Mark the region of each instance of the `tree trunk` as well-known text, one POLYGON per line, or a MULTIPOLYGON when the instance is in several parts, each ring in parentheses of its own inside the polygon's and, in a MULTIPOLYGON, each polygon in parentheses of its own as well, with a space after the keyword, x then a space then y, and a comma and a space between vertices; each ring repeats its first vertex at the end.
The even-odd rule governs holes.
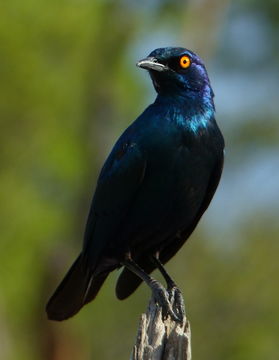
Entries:
POLYGON ((155 303, 153 297, 151 299, 146 312, 141 315, 136 342, 131 355, 130 360, 191 360, 191 339, 190 324, 185 315, 182 324, 173 320, 168 316, 164 321, 162 318, 162 309, 155 303))

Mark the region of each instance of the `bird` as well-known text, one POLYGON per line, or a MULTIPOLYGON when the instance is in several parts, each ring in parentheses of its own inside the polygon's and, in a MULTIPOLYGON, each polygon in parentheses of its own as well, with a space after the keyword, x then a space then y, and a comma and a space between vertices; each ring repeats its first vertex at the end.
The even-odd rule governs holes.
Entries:
POLYGON ((48 302, 46 308, 47 315, 50 320, 62 321, 75 315, 86 304, 94 299, 109 274, 116 269, 123 269, 116 283, 116 295, 118 299, 123 300, 132 294, 143 281, 149 286, 156 301, 164 310, 167 315, 179 320, 179 315, 172 307, 169 298, 171 291, 177 295, 182 294, 174 281, 165 269, 165 265, 178 251, 194 231, 201 217, 209 205, 220 181, 224 159, 224 139, 215 119, 214 95, 205 65, 199 56, 192 51, 182 47, 166 47, 155 49, 145 58, 137 62, 137 66, 148 71, 156 92, 156 99, 121 135, 112 149, 100 172, 87 220, 81 252, 48 302), (167 283, 167 288, 150 275, 154 269, 159 269, 167 283))

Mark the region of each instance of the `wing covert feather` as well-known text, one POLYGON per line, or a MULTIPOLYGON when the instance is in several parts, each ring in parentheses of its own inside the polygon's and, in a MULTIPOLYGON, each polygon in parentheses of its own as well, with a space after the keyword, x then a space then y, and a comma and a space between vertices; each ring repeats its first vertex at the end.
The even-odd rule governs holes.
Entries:
POLYGON ((140 149, 136 143, 125 142, 121 144, 117 143, 104 165, 100 174, 88 218, 85 232, 84 241, 83 254, 86 254, 90 267, 94 267, 107 245, 109 241, 112 241, 128 212, 131 204, 137 193, 139 187, 143 180, 146 166, 146 162, 140 149))

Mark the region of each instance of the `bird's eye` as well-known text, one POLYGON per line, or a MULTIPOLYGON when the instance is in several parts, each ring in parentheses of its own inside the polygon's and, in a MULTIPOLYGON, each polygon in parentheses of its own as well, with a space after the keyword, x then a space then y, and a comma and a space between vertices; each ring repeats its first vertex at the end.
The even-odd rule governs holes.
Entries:
POLYGON ((181 57, 180 60, 180 64, 181 68, 185 69, 189 67, 191 64, 191 60, 189 56, 185 55, 181 57))

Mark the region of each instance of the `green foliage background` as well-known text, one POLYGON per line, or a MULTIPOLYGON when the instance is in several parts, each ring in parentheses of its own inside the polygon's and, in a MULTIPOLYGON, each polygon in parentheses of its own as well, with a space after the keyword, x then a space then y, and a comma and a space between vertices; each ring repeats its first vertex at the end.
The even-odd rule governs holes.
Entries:
MULTIPOLYGON (((235 101, 232 108, 239 110, 234 117, 226 106, 233 104, 224 102, 217 119, 225 134, 228 152, 224 176, 216 202, 189 242, 167 266, 184 292, 189 317, 192 323, 193 353, 195 359, 277 359, 279 324, 278 255, 279 251, 278 194, 274 180, 279 172, 272 164, 268 172, 263 165, 271 157, 278 157, 279 124, 277 91, 265 84, 267 73, 274 79, 278 74, 278 2, 253 0, 184 2, 164 0, 160 2, 64 0, 58 1, 13 0, 0 3, 0 161, 1 231, 0 254, 0 359, 42 359, 53 360, 128 359, 136 333, 139 315, 145 309, 150 293, 144 286, 125 302, 115 300, 114 289, 117 272, 110 277, 96 300, 68 322, 54 323, 47 321, 44 311, 46 301, 80 249, 85 222, 99 169, 112 145, 121 132, 154 97, 147 75, 134 67, 135 62, 156 47, 167 45, 183 45, 199 52, 208 63, 213 86, 215 74, 231 74, 238 79, 237 90, 245 85, 245 75, 250 75, 259 87, 271 92, 248 111, 241 110, 243 103, 235 101), (230 32, 237 17, 243 17, 249 31, 249 20, 254 19, 266 37, 258 43, 256 35, 254 46, 263 57, 255 60, 249 51, 239 57, 230 47, 230 32), (235 184, 229 180, 244 167, 243 183, 256 182, 257 191, 250 198, 262 198, 254 207, 240 201, 230 202, 230 192, 241 195, 242 182, 235 184), (260 178, 250 178, 249 165, 256 162, 260 178), (274 201, 271 205, 263 190, 267 185, 270 189, 274 201), (232 207, 236 215, 234 224, 228 218, 232 207), (259 80, 259 70, 265 71, 259 80), (213 217, 215 226, 209 226, 213 217)), ((232 94, 234 89, 221 87, 216 83, 216 102, 227 91, 232 94)), ((242 48, 246 49, 245 26, 237 31, 237 39, 244 37, 242 48)), ((249 91, 251 96, 256 89, 252 86, 249 91)))

